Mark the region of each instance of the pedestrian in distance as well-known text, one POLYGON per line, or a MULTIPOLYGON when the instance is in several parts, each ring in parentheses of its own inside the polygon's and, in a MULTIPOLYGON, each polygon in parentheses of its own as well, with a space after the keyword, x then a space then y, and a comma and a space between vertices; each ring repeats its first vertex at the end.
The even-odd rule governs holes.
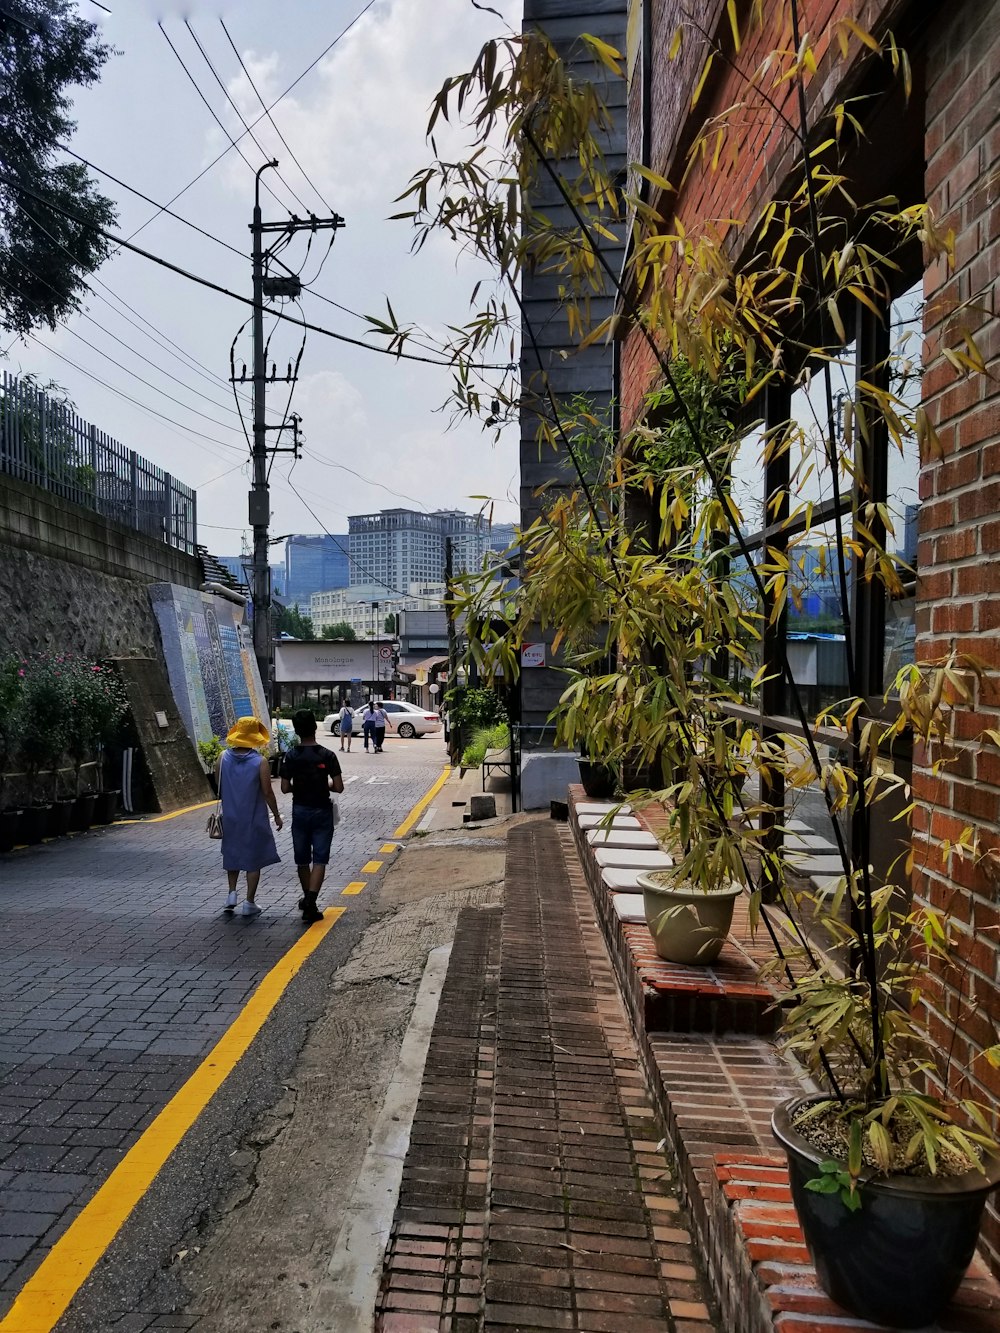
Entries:
POLYGON ((340 751, 344 751, 345 747, 344 743, 346 738, 346 750, 350 754, 353 729, 354 710, 345 701, 338 714, 339 723, 340 751))
POLYGON ((376 721, 376 706, 373 700, 368 700, 362 715, 362 727, 365 752, 369 752, 369 742, 374 747, 374 732, 376 721))
POLYGON ((339 761, 334 753, 316 743, 316 719, 310 710, 299 710, 293 716, 293 724, 299 743, 287 753, 282 763, 281 791, 292 796, 292 840, 298 876, 303 892, 299 905, 305 923, 310 924, 323 918, 317 902, 329 859, 334 826, 334 810, 330 792, 343 793, 344 785, 339 761))
POLYGON ((216 770, 218 791, 222 809, 222 831, 221 848, 224 868, 228 878, 228 893, 223 910, 232 913, 237 905, 239 875, 246 873, 246 896, 241 914, 248 918, 261 914, 255 900, 261 869, 280 862, 267 814, 269 808, 278 831, 284 826, 272 785, 268 761, 259 751, 271 741, 268 729, 255 717, 241 717, 227 735, 227 748, 219 759, 216 770))
POLYGON ((375 753, 382 753, 386 727, 391 725, 388 714, 381 704, 376 704, 374 708, 373 729, 372 727, 375 753))

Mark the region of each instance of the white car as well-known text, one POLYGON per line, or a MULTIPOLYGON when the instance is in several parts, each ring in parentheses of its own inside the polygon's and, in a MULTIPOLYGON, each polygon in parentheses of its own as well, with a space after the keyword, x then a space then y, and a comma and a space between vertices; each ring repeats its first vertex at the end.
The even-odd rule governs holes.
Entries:
POLYGON ((440 731, 442 725, 440 715, 435 712, 425 710, 411 703, 399 701, 382 701, 381 706, 389 717, 392 727, 401 738, 413 738, 440 731))
MULTIPOLYGON (((388 715, 391 725, 388 730, 390 735, 394 730, 401 738, 408 739, 439 731, 442 724, 439 714, 422 709, 410 703, 398 701, 382 701, 381 706, 388 715)), ((339 736, 339 713, 331 713, 324 718, 323 726, 334 736, 339 736)), ((363 707, 355 710, 354 730, 357 735, 361 733, 363 707)))

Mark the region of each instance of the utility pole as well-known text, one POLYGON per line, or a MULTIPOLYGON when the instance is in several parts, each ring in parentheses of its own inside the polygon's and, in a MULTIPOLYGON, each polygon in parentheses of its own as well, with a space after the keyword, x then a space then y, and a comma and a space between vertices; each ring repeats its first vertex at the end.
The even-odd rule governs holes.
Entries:
POLYGON ((262 218, 260 204, 260 178, 263 171, 278 166, 273 159, 256 172, 252 236, 253 298, 252 331, 253 353, 252 382, 253 416, 253 480, 249 500, 249 521, 253 529, 253 639, 254 651, 268 705, 271 699, 272 677, 271 661, 272 657, 271 600, 268 533, 270 509, 267 469, 266 410, 266 365, 263 332, 263 265, 262 218))
MULTIPOLYGON (((260 205, 260 181, 263 171, 278 167, 277 159, 269 161, 256 171, 253 219, 251 224, 253 297, 252 332, 253 347, 252 372, 253 429, 252 446, 253 479, 249 497, 249 523, 253 530, 252 586, 253 604, 253 647, 267 702, 271 702, 273 682, 273 637, 271 623, 271 589, 268 534, 270 514, 268 455, 287 451, 299 458, 299 417, 295 415, 270 428, 266 423, 266 384, 296 382, 299 363, 289 364, 286 376, 277 376, 274 365, 267 375, 263 321, 265 299, 298 297, 302 291, 299 277, 288 269, 278 277, 267 272, 272 250, 264 248, 264 235, 274 233, 279 240, 301 231, 338 230, 345 220, 337 214, 321 219, 312 214, 305 220, 292 215, 284 222, 263 223, 260 205), (292 433, 292 445, 268 444, 266 435, 270 429, 281 435, 288 428, 292 433)), ((237 381, 234 362, 230 372, 234 383, 246 381, 246 367, 237 381)))
POLYGON ((448 647, 448 680, 447 689, 449 693, 455 688, 457 671, 457 638, 455 628, 454 609, 452 604, 453 564, 453 539, 449 536, 445 536, 445 601, 448 647))

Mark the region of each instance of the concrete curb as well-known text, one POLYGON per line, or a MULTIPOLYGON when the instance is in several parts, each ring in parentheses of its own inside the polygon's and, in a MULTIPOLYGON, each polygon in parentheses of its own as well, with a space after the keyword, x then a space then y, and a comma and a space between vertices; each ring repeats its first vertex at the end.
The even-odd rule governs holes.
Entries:
POLYGON ((446 945, 430 951, 395 1072, 371 1132, 369 1144, 343 1224, 315 1302, 308 1333, 341 1333, 372 1328, 384 1254, 391 1228, 426 1059, 452 946, 446 945))

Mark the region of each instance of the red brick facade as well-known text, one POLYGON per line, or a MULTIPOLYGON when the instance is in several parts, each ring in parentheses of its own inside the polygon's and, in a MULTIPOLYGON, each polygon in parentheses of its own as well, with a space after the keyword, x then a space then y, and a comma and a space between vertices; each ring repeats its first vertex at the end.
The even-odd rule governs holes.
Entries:
MULTIPOLYGON (((906 116, 906 134, 924 146, 924 191, 940 227, 954 232, 954 264, 937 259, 924 272, 923 404, 941 441, 941 456, 921 466, 916 638, 917 661, 933 661, 953 651, 976 659, 984 674, 970 673, 971 702, 956 701, 954 761, 935 776, 928 755, 914 754, 914 891, 939 907, 950 906, 962 935, 960 981, 929 980, 924 1001, 929 1029, 939 1048, 952 1050, 949 1078, 962 1091, 994 1106, 1000 1103, 1000 1074, 981 1055, 1000 1035, 1000 746, 978 741, 984 728, 1000 729, 1000 223, 1000 7, 995 0, 956 0, 941 6, 850 0, 800 0, 801 27, 815 45, 819 69, 807 84, 812 111, 828 109, 852 93, 852 67, 841 60, 832 27, 845 16, 879 35, 891 27, 911 52, 916 73, 911 103, 888 104, 882 119, 906 116), (989 373, 965 375, 946 359, 943 348, 963 348, 962 331, 973 333, 989 373), (940 843, 955 840, 967 825, 975 831, 981 851, 996 849, 996 857, 941 860, 940 843)), ((705 46, 689 28, 680 60, 670 63, 665 54, 686 6, 679 0, 645 0, 653 7, 649 95, 650 166, 673 182, 681 180, 687 147, 706 116, 720 113, 745 94, 745 75, 774 47, 792 47, 788 4, 764 3, 764 29, 750 28, 734 70, 717 59, 692 116, 691 95, 703 68, 705 46)), ((690 169, 673 206, 690 233, 727 217, 740 219, 742 236, 786 184, 793 161, 792 135, 775 114, 759 103, 738 130, 739 153, 713 170, 705 163, 690 169)), ((640 333, 632 329, 621 344, 622 425, 630 424, 641 410, 643 393, 659 377, 655 363, 640 333)), ((719 0, 704 0, 692 8, 706 30, 728 42, 727 6, 719 0)), ((984 1229, 984 1243, 995 1270, 1000 1266, 1000 1215, 993 1210, 984 1229)), ((636 86, 630 88, 630 127, 639 123, 636 86)), ((750 5, 737 6, 745 25, 750 5)), ((791 99, 790 81, 779 95, 791 99)))

